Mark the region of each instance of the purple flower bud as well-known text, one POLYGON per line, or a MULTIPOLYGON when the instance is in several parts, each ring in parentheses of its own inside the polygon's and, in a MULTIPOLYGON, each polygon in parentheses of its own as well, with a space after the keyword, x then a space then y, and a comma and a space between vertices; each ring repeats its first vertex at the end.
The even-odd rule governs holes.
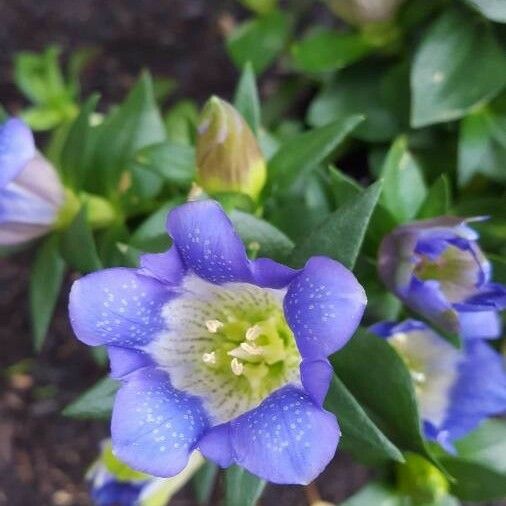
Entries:
POLYGON ((31 131, 21 120, 14 118, 5 122, 0 128, 0 245, 13 245, 25 242, 45 234, 54 224, 65 197, 64 190, 56 172, 51 165, 36 149, 31 131))
POLYGON ((467 225, 468 220, 456 217, 441 217, 436 219, 420 221, 399 227, 384 238, 379 251, 379 274, 386 286, 396 294, 406 305, 433 323, 444 331, 458 334, 464 338, 496 338, 500 332, 500 323, 497 311, 505 307, 506 287, 491 282, 491 267, 477 243, 478 234, 467 225))

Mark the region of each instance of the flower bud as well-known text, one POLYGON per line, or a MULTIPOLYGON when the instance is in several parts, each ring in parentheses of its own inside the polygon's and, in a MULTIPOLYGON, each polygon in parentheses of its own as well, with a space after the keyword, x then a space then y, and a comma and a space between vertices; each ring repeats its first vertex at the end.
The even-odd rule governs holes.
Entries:
POLYGON ((52 166, 36 149, 33 136, 30 130, 21 120, 14 118, 6 121, 0 128, 0 245, 12 245, 19 244, 43 235, 51 229, 56 221, 60 210, 65 200, 65 192, 57 174, 52 166))
POLYGON ((95 506, 165 506, 173 495, 184 485, 204 462, 202 456, 197 452, 193 453, 185 469, 172 478, 158 478, 134 470, 115 457, 112 450, 111 442, 107 440, 102 442, 102 450, 100 456, 87 473, 87 479, 90 484, 90 494, 95 506))
POLYGON ((212 97, 205 106, 202 113, 198 129, 197 146, 197 183, 208 193, 213 194, 223 192, 239 192, 249 195, 253 200, 257 199, 265 183, 266 177, 266 165, 259 147, 252 131, 239 113, 231 104, 216 97, 212 97))
POLYGON ((442 472, 438 470, 435 466, 422 457, 412 453, 407 453, 405 463, 398 466, 397 471, 398 486, 400 491, 411 498, 413 504, 423 505, 439 503, 448 493, 448 483, 442 472))
POLYGON ((344 20, 349 23, 356 26, 362 26, 371 24, 388 22, 394 17, 398 8, 405 0, 327 0, 328 5, 332 11, 344 20))
POLYGON ((431 322, 444 332, 458 334, 464 338, 496 338, 500 332, 500 324, 497 312, 505 307, 506 287, 497 283, 491 283, 491 267, 477 243, 478 234, 467 225, 468 220, 456 217, 440 217, 435 219, 420 221, 398 227, 384 238, 380 246, 378 266, 379 274, 385 285, 397 295, 405 304, 431 322))

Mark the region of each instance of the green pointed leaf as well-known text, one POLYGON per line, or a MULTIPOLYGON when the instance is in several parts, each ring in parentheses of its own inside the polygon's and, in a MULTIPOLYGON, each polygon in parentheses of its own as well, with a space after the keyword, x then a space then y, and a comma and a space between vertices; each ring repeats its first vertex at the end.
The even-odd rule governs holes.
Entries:
POLYGON ((239 111, 255 134, 258 135, 261 122, 261 111, 256 80, 252 64, 249 61, 244 67, 242 74, 235 93, 234 102, 235 107, 239 111))
POLYGON ((99 95, 92 95, 83 105, 79 114, 71 126, 63 147, 60 161, 62 175, 66 184, 75 189, 80 189, 85 178, 84 172, 89 163, 89 159, 93 151, 94 133, 90 122, 91 116, 94 112, 99 99, 99 95))
POLYGON ((465 0, 467 4, 468 4, 479 12, 484 16, 493 21, 501 23, 506 23, 506 3, 502 0, 465 0))
POLYGON ((266 482, 238 466, 230 466, 225 472, 225 506, 255 506, 265 487, 266 482))
POLYGON ((402 506, 407 504, 401 494, 390 485, 380 482, 371 482, 362 488, 352 496, 340 504, 340 506, 402 506))
POLYGON ((30 296, 30 310, 35 348, 38 350, 42 347, 56 304, 63 280, 65 269, 65 263, 60 254, 58 247, 58 242, 56 236, 52 236, 47 238, 38 250, 32 269, 29 292, 30 296))
POLYGON ((360 33, 343 33, 332 30, 319 30, 318 32, 310 34, 301 41, 295 43, 292 47, 292 55, 296 67, 307 72, 319 72, 337 70, 342 68, 362 58, 371 50, 371 46, 367 43, 360 33))
POLYGON ((268 222, 247 213, 237 210, 233 210, 230 214, 230 218, 243 242, 247 247, 253 243, 257 243, 258 247, 258 256, 271 258, 275 260, 282 261, 286 259, 292 250, 294 245, 292 241, 282 232, 268 222))
POLYGON ((415 217, 427 194, 427 190, 420 168, 407 147, 407 142, 404 137, 400 137, 394 143, 390 149, 382 169, 381 175, 384 181, 381 202, 384 208, 386 208, 399 223, 405 223, 415 217))
POLYGON ((99 381, 77 399, 63 409, 63 415, 73 418, 88 419, 97 419, 108 420, 111 414, 115 396, 119 386, 118 382, 106 377, 99 381))
POLYGON ((381 192, 382 185, 379 181, 372 185, 355 198, 347 201, 336 211, 330 215, 304 240, 296 246, 291 256, 291 264, 298 267, 302 266, 312 255, 325 255, 342 263, 347 267, 352 269, 358 256, 373 212, 378 202, 381 192))
POLYGON ((277 0, 240 0, 241 3, 246 7, 250 9, 256 13, 261 15, 266 14, 270 12, 275 9, 276 9, 278 2, 277 0))
POLYGON ((234 30, 227 41, 227 49, 231 58, 237 67, 241 69, 247 62, 251 62, 256 73, 258 74, 264 71, 274 60, 283 49, 290 32, 290 21, 287 15, 280 11, 273 11, 265 15, 249 21, 247 21, 234 30))
POLYGON ((325 408, 336 415, 342 432, 342 438, 340 442, 343 449, 348 450, 360 461, 375 462, 390 459, 400 462, 404 461, 402 454, 398 448, 386 437, 370 418, 339 378, 334 375, 325 402, 325 408))
POLYGON ((426 446, 422 435, 419 415, 414 388, 409 371, 401 358, 386 341, 360 329, 344 348, 330 358, 337 375, 361 406, 367 411, 383 433, 401 450, 417 452, 440 467, 426 446))
POLYGON ((121 175, 136 152, 146 146, 166 141, 166 131, 154 97, 152 82, 148 74, 144 73, 123 103, 108 116, 104 122, 98 127, 94 155, 87 166, 88 184, 87 189, 99 193, 107 191, 116 197, 117 188, 121 175))
POLYGON ((189 100, 183 100, 178 102, 171 108, 165 116, 164 120, 169 141, 179 144, 193 145, 195 140, 195 134, 197 127, 199 115, 199 111, 195 103, 189 100))
POLYGON ((218 472, 218 466, 212 462, 206 461, 196 473, 192 479, 192 484, 197 502, 200 505, 205 505, 209 503, 211 497, 218 472))
POLYGON ((169 183, 185 187, 189 186, 195 177, 195 149, 188 145, 171 142, 165 142, 147 146, 138 151, 134 156, 133 160, 129 166, 141 172, 147 170, 156 174, 169 183))
POLYGON ((279 149, 269 162, 268 167, 270 178, 274 191, 287 188, 300 176, 304 175, 324 161, 332 152, 363 119, 360 115, 353 115, 333 122, 329 124, 295 136, 281 145, 279 149))
POLYGON ((506 110, 496 111, 490 107, 473 112, 466 116, 462 121, 460 125, 458 152, 458 180, 459 186, 464 186, 470 182, 477 173, 501 182, 506 182, 506 110))
POLYGON ((430 188, 428 193, 418 213, 417 218, 420 219, 424 219, 447 215, 450 207, 450 189, 447 176, 443 173, 430 188))
POLYGON ((98 255, 94 237, 86 218, 87 213, 86 206, 83 206, 78 213, 73 221, 68 228, 61 233, 60 240, 60 245, 62 256, 72 268, 82 273, 92 272, 102 268, 102 264, 98 255))
POLYGON ((491 26, 478 17, 471 16, 465 9, 452 9, 443 13, 427 31, 415 55, 411 73, 412 105, 411 125, 416 128, 436 123, 451 121, 462 117, 475 107, 491 99, 503 88, 506 82, 506 56, 503 49, 496 40, 491 26))

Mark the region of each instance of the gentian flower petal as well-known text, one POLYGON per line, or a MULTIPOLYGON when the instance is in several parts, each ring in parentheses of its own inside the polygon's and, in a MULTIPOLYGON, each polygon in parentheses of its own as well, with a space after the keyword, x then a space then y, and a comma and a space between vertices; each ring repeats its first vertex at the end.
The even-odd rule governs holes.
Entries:
POLYGON ((364 290, 351 272, 339 263, 325 257, 312 257, 302 270, 289 285, 284 302, 285 314, 288 322, 294 333, 301 355, 305 358, 323 358, 333 353, 345 345, 355 331, 362 317, 367 300, 364 290))
POLYGON ((160 281, 167 284, 171 284, 178 285, 187 271, 180 256, 176 248, 172 247, 168 251, 161 253, 149 254, 145 254, 140 257, 140 273, 151 276, 160 281))
POLYGON ((227 467, 231 465, 235 462, 235 453, 232 445, 231 428, 231 423, 224 423, 210 428, 202 437, 199 442, 199 449, 204 456, 222 467, 227 467))
POLYGON ((254 284, 262 287, 278 289, 286 287, 293 279, 299 271, 291 268, 267 258, 259 258, 251 262, 251 268, 254 284))
POLYGON ((74 332, 81 341, 90 345, 100 345, 105 344, 133 348, 139 348, 149 343, 157 332, 165 327, 161 314, 161 308, 170 298, 171 293, 167 287, 153 278, 138 274, 134 269, 120 268, 113 268, 89 274, 74 282, 70 295, 69 307, 70 319, 74 332))
POLYGON ((20 120, 16 118, 11 118, 0 126, 0 188, 4 187, 19 174, 29 160, 35 156, 36 151, 33 136, 29 128, 20 120))
POLYGON ((139 504, 138 500, 144 484, 124 483, 117 481, 111 481, 97 488, 96 488, 91 491, 91 497, 95 506, 135 506, 139 504))
POLYGON ((494 311, 459 311, 458 316, 460 329, 460 333, 463 339, 467 340, 476 339, 494 339, 501 333, 501 320, 499 315, 494 311))
POLYGON ((310 394, 316 404, 322 406, 326 396, 333 374, 333 370, 328 360, 322 360, 303 360, 300 366, 301 380, 305 391, 310 394))
POLYGON ((146 367, 155 365, 153 361, 148 354, 142 351, 116 346, 108 346, 107 348, 110 364, 110 376, 114 379, 120 379, 137 370, 146 367))
POLYGON ((446 431, 450 442, 464 436, 476 428, 482 420, 494 415, 502 415, 506 413, 506 372, 502 357, 483 341, 476 340, 465 344, 465 358, 459 367, 458 378, 450 393, 451 401, 445 420, 440 428, 440 432, 446 431))
POLYGON ((286 386, 272 394, 256 408, 242 415, 231 422, 232 445, 236 456, 236 463, 251 472, 274 483, 308 484, 320 474, 334 455, 340 435, 339 427, 334 416, 319 407, 300 389, 290 386, 286 386))
POLYGON ((187 268, 193 271, 200 277, 211 282, 219 284, 230 281, 251 281, 251 274, 248 260, 245 249, 231 222, 223 210, 215 201, 207 200, 187 203, 171 211, 168 218, 167 227, 177 249, 187 268))
POLYGON ((138 470, 157 476, 165 477, 175 475, 185 467, 191 453, 196 446, 198 440, 207 427, 207 419, 200 400, 172 388, 168 376, 165 372, 148 367, 138 370, 131 374, 117 394, 112 417, 111 429, 113 446, 116 455, 127 464, 138 470))

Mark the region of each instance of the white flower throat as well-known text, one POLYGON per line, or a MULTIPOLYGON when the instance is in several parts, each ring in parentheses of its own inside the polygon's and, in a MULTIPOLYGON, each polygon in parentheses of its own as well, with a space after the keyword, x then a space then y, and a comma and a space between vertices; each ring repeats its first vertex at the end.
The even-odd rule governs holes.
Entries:
POLYGON ((162 314, 167 326, 146 349, 159 366, 168 372, 172 383, 175 388, 200 397, 211 416, 219 423, 227 421, 255 407, 269 394, 288 383, 300 384, 299 364, 301 359, 292 333, 285 320, 282 303, 286 290, 267 289, 246 283, 228 283, 218 286, 194 276, 189 276, 184 280, 180 294, 163 307, 162 314))

